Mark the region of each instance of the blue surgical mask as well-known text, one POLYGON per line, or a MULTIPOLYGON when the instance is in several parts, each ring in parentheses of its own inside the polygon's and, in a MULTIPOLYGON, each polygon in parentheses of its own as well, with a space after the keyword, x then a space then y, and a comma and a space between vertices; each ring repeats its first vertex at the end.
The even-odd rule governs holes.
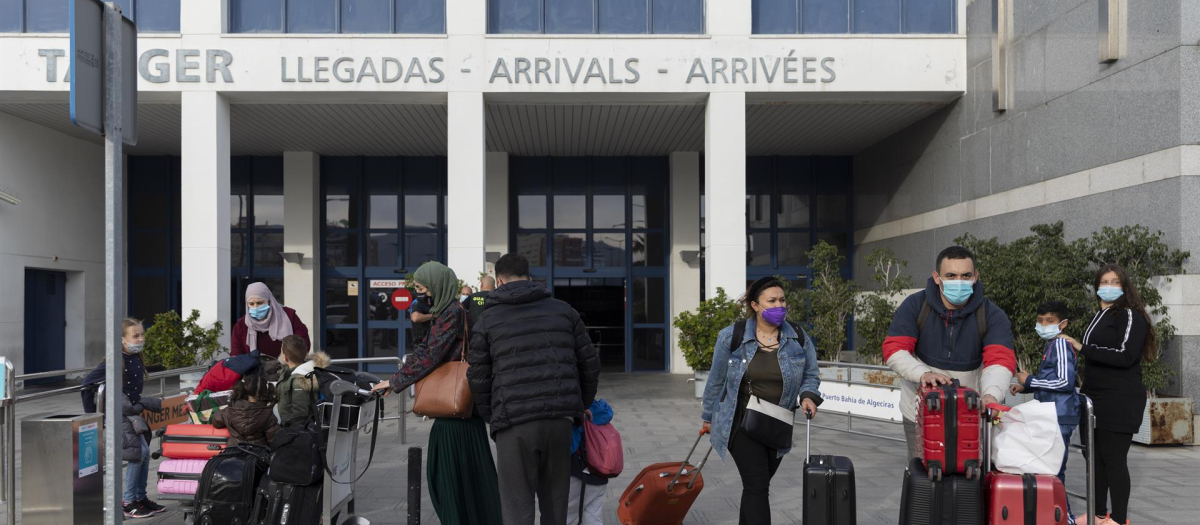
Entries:
POLYGON ((1059 324, 1045 325, 1037 324, 1034 329, 1043 340, 1050 340, 1055 338, 1061 333, 1061 329, 1059 328, 1059 324))
POLYGON ((248 312, 251 317, 257 320, 262 320, 268 315, 270 308, 270 304, 264 304, 257 307, 252 307, 248 309, 248 312))
POLYGON ((469 296, 465 294, 460 294, 460 302, 466 301, 469 296))
POLYGON ((1102 300, 1109 303, 1113 303, 1114 302, 1123 296, 1123 289, 1118 286, 1100 286, 1097 291, 1097 296, 1102 300))
POLYGON ((966 303, 973 293, 973 288, 974 282, 965 280, 942 280, 943 294, 947 301, 956 306, 960 306, 966 303))

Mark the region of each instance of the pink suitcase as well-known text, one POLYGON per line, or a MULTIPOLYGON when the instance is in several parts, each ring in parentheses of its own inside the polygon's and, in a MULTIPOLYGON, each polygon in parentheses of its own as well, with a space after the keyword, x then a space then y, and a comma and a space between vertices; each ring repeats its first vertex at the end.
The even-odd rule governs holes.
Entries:
POLYGON ((166 459, 158 466, 158 479, 157 488, 160 495, 170 494, 187 495, 195 495, 202 472, 207 462, 207 459, 166 459))

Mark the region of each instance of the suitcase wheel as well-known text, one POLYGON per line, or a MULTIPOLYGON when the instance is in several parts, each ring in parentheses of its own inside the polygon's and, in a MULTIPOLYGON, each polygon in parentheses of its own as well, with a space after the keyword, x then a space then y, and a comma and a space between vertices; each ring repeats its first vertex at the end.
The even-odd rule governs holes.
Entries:
POLYGON ((934 482, 938 482, 942 480, 943 474, 941 467, 936 465, 931 465, 928 470, 928 475, 930 480, 934 482))
POLYGON ((972 411, 977 411, 979 408, 979 400, 978 396, 973 393, 968 393, 966 400, 966 404, 968 409, 972 411))
POLYGON ((966 469, 966 478, 969 480, 974 480, 979 478, 979 468, 973 465, 969 465, 966 469))
POLYGON ((930 412, 938 412, 940 408, 940 398, 936 394, 932 394, 926 397, 926 406, 930 412))

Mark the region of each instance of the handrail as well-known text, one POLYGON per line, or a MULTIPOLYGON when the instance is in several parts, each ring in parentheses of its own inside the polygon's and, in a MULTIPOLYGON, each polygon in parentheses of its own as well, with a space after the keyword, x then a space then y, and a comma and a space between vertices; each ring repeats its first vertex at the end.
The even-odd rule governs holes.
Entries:
POLYGON ((892 369, 885 365, 877 365, 856 363, 852 363, 829 361, 818 361, 818 365, 824 367, 833 367, 852 368, 869 370, 890 371, 892 369))
POLYGON ((70 369, 54 371, 31 373, 18 375, 14 378, 19 381, 31 380, 58 376, 79 374, 89 372, 95 368, 94 366, 94 367, 70 369))
MULTIPOLYGON (((405 390, 398 393, 398 415, 393 417, 380 417, 380 421, 393 420, 398 420, 398 435, 399 441, 402 445, 407 443, 407 412, 408 414, 405 390)), ((399 369, 402 365, 405 359, 401 357, 377 357, 373 358, 356 358, 334 359, 329 360, 331 364, 395 364, 399 369)))
MULTIPOLYGON (((209 367, 201 365, 191 367, 179 368, 146 374, 145 380, 160 380, 160 388, 158 393, 146 396, 151 397, 160 396, 165 394, 165 378, 177 377, 187 373, 202 372, 207 371, 209 367)), ((14 402, 28 401, 81 391, 85 385, 75 385, 67 387, 29 394, 15 397, 14 402)), ((62 376, 62 371, 57 374, 62 376)))

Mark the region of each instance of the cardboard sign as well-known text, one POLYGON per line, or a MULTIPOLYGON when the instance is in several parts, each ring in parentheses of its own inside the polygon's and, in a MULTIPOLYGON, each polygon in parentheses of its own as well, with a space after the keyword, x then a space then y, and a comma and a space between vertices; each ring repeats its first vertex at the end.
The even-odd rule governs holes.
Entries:
POLYGON ((182 423, 189 419, 190 407, 186 401, 188 393, 182 393, 162 399, 162 412, 143 411, 142 415, 152 432, 159 429, 164 428, 168 425, 182 423))

